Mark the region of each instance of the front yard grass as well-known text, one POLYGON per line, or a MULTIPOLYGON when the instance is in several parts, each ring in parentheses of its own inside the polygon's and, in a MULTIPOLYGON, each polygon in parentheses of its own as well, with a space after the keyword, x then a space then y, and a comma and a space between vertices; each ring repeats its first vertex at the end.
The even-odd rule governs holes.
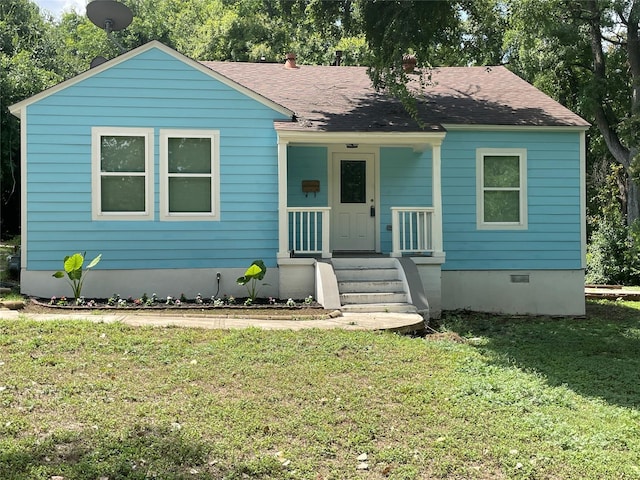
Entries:
POLYGON ((565 479, 640 478, 640 303, 600 302, 589 304, 588 319, 513 318, 452 312, 443 319, 442 328, 449 334, 424 339, 380 333, 311 330, 295 332, 249 330, 227 331, 174 328, 136 328, 117 324, 0 320, 0 478, 5 479, 174 479, 392 479, 467 478, 565 479))

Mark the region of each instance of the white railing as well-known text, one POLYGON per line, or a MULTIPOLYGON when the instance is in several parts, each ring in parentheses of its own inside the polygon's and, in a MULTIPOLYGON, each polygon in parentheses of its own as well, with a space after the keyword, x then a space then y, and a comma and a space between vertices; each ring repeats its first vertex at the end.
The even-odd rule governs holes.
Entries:
POLYGON ((401 256, 406 253, 433 253, 435 248, 434 243, 433 221, 434 207, 391 207, 392 215, 392 256, 401 256))
POLYGON ((324 258, 330 258, 330 207, 300 208, 287 208, 288 215, 289 231, 289 250, 299 254, 320 255, 324 258))

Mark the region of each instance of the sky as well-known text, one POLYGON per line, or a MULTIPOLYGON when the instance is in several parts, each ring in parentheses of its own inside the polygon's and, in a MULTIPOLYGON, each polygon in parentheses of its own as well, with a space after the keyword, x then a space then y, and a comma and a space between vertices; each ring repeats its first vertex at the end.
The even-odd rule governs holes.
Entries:
POLYGON ((47 11, 57 18, 59 18, 63 12, 75 11, 81 14, 85 14, 87 0, 31 0, 40 7, 41 11, 47 11))

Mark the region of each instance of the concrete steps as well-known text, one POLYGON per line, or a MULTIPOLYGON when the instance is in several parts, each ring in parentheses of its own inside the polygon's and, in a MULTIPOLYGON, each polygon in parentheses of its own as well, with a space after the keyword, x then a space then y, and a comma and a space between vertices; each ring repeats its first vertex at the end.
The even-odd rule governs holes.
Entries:
POLYGON ((397 261, 392 258, 381 258, 333 258, 332 262, 338 285, 342 310, 350 312, 381 312, 414 313, 418 310, 409 303, 407 291, 397 261))

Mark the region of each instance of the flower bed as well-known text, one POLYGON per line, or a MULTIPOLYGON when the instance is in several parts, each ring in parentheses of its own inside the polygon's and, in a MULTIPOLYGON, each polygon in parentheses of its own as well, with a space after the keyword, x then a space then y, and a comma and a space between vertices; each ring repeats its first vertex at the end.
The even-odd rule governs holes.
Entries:
POLYGON ((107 299, 88 299, 81 297, 76 301, 63 296, 49 299, 35 298, 30 299, 35 305, 56 309, 79 310, 105 310, 120 309, 135 310, 158 309, 212 310, 219 309, 266 309, 273 310, 282 309, 289 310, 312 309, 324 309, 311 296, 299 300, 290 299, 284 300, 271 297, 267 298, 258 298, 254 300, 248 298, 235 298, 231 296, 204 298, 199 293, 194 299, 187 299, 183 293, 178 297, 158 297, 154 294, 150 296, 144 295, 138 298, 129 297, 124 298, 116 293, 107 299))

